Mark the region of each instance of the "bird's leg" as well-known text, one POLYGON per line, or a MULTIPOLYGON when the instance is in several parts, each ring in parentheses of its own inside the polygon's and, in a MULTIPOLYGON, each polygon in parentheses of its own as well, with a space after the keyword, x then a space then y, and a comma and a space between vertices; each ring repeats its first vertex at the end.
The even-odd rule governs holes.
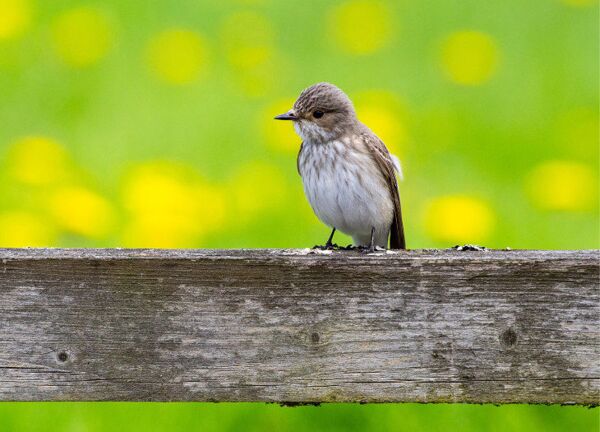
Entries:
POLYGON ((336 228, 334 227, 325 245, 325 248, 332 248, 333 246, 332 241, 334 234, 336 230, 336 228))
POLYGON ((376 251, 375 240, 375 228, 373 227, 372 226, 371 233, 370 243, 368 247, 360 247, 362 248, 361 252, 366 254, 373 253, 376 251))
POLYGON ((332 250, 338 248, 338 245, 332 243, 333 237, 336 230, 336 228, 334 227, 325 245, 321 246, 317 245, 313 247, 313 249, 332 250))
POLYGON ((375 252, 375 229, 376 228, 372 227, 371 232, 371 236, 369 250, 368 248, 369 253, 371 253, 375 252))

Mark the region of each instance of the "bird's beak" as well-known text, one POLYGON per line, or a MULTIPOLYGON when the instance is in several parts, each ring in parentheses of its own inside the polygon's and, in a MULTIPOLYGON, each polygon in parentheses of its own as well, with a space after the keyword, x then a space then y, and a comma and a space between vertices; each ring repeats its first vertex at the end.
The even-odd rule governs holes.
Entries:
POLYGON ((293 111, 294 110, 291 110, 286 113, 275 116, 274 119, 281 120, 297 120, 298 118, 293 111))

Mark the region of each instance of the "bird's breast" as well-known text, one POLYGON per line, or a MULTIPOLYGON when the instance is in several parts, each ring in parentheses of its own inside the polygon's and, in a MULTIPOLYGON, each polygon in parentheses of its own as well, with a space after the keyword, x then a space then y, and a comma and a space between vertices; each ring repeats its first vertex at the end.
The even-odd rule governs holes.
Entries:
POLYGON ((305 142, 299 156, 298 165, 303 181, 304 190, 308 200, 319 219, 330 226, 352 235, 358 232, 370 232, 372 226, 390 224, 393 216, 393 205, 388 187, 382 174, 363 143, 347 140, 336 140, 325 144, 305 142))

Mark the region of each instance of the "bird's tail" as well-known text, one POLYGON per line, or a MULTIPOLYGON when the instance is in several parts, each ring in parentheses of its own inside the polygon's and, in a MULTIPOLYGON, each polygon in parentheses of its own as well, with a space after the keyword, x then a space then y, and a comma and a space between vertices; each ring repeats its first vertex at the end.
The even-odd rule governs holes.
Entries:
POLYGON ((390 238, 390 249, 406 249, 406 244, 403 224, 401 208, 399 202, 394 214, 394 219, 391 227, 390 238))

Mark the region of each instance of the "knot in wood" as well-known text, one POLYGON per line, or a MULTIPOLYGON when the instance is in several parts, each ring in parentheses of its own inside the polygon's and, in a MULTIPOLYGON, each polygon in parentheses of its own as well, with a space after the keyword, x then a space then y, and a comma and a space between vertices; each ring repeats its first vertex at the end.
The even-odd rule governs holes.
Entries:
POLYGON ((502 345, 508 348, 514 346, 517 342, 518 339, 517 334, 512 328, 507 329, 501 333, 499 338, 502 345))

